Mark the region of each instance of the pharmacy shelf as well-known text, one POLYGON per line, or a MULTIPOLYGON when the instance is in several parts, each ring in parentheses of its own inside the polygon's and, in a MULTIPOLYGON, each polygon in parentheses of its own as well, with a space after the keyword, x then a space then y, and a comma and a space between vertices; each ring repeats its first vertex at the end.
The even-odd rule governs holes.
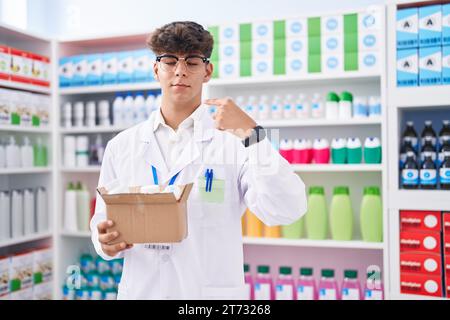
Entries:
POLYGON ((45 167, 39 168, 41 167, 37 167, 35 168, 14 168, 0 169, 0 175, 7 175, 26 174, 40 174, 51 173, 52 169, 49 167, 45 167))
POLYGON ((45 87, 29 84, 22 83, 5 80, 0 80, 0 87, 9 89, 13 89, 17 90, 30 92, 44 94, 50 94, 51 92, 51 88, 45 87))
POLYGON ((87 167, 73 167, 75 168, 65 167, 61 168, 61 172, 66 173, 99 173, 101 169, 101 166, 91 166, 87 167))
POLYGON ((28 127, 16 125, 0 125, 0 131, 13 132, 33 133, 51 133, 51 128, 49 127, 31 127, 33 126, 28 127))
POLYGON ((389 104, 399 108, 411 108, 442 107, 450 107, 450 85, 443 85, 439 86, 419 87, 396 88, 392 94, 392 98, 389 104))
POLYGON ((380 164, 293 164, 292 166, 295 172, 380 172, 383 170, 383 166, 380 164))
POLYGON ((450 299, 450 298, 440 297, 432 297, 434 296, 419 295, 405 294, 399 293, 401 294, 396 294, 392 295, 391 299, 394 300, 446 300, 450 299))
POLYGON ((91 232, 89 231, 85 232, 79 231, 67 231, 63 230, 60 234, 61 234, 61 236, 73 238, 90 238, 91 236, 91 232))
POLYGON ((365 81, 370 82, 379 81, 381 75, 376 73, 354 72, 346 72, 334 75, 330 74, 310 74, 302 76, 286 76, 254 77, 227 79, 213 79, 208 82, 208 86, 215 87, 240 87, 244 86, 249 87, 253 86, 260 87, 265 85, 276 86, 280 86, 288 84, 315 84, 319 82, 322 84, 329 83, 334 83, 338 82, 343 84, 347 83, 352 84, 356 79, 359 83, 365 81))
POLYGON ((297 119, 293 120, 287 119, 265 120, 259 120, 258 123, 262 126, 270 128, 296 127, 303 127, 326 126, 348 126, 377 125, 381 125, 382 121, 380 118, 362 118, 360 119, 337 120, 317 119, 297 119))
POLYGON ((86 94, 109 93, 121 92, 132 91, 138 91, 157 90, 161 88, 159 82, 148 82, 146 83, 119 84, 107 85, 88 86, 78 87, 74 87, 60 88, 59 91, 60 95, 77 95, 86 94))
POLYGON ((383 250, 384 248, 383 243, 373 243, 361 241, 346 241, 324 240, 294 239, 272 238, 264 238, 248 237, 244 237, 243 240, 244 245, 252 245, 275 246, 305 247, 330 248, 355 249, 376 250, 383 250))
POLYGON ((398 191, 391 190, 390 205, 391 208, 402 210, 428 210, 445 211, 450 210, 450 190, 396 190, 398 191))
POLYGON ((1 241, 0 242, 0 248, 4 248, 10 246, 12 246, 25 243, 30 242, 41 240, 52 237, 52 233, 50 232, 44 232, 46 233, 31 234, 33 235, 24 236, 19 238, 1 241))
POLYGON ((115 133, 120 132, 130 127, 119 127, 109 126, 107 127, 98 127, 90 128, 84 127, 78 128, 72 127, 74 128, 62 128, 60 129, 60 133, 65 134, 76 134, 97 133, 115 133))

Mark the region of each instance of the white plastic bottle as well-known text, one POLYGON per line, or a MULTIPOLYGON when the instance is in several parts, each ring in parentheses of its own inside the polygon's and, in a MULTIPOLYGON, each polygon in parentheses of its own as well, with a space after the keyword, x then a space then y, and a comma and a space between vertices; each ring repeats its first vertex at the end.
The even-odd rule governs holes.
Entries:
POLYGON ((33 167, 34 159, 33 152, 33 148, 28 137, 26 135, 24 138, 24 142, 20 149, 21 153, 21 163, 22 167, 26 168, 30 168, 33 167))
POLYGON ((89 141, 88 136, 80 136, 76 137, 76 166, 79 167, 85 167, 89 165, 89 141))
POLYGON ((72 126, 72 103, 70 102, 65 102, 63 105, 63 112, 62 110, 63 118, 63 127, 66 128, 71 128, 72 126))
POLYGON ((77 195, 77 225, 79 231, 89 231, 90 208, 90 198, 89 193, 84 185, 78 182, 76 191, 77 195))
POLYGON ((124 125, 124 100, 122 95, 120 94, 116 94, 116 97, 113 102, 113 125, 116 127, 123 127, 124 125))
POLYGON ((299 94, 296 100, 295 105, 296 118, 299 119, 308 119, 310 116, 310 105, 307 100, 306 102, 305 95, 303 94, 299 94))
POLYGON ((258 105, 258 119, 263 120, 268 119, 270 118, 270 114, 271 108, 270 109, 269 99, 267 95, 261 95, 260 98, 258 105))
POLYGON ((77 218, 77 193, 72 183, 69 184, 65 192, 64 212, 64 216, 63 225, 65 231, 70 231, 74 232, 78 231, 77 218))
POLYGON ((350 119, 352 118, 353 102, 353 96, 350 92, 345 91, 341 93, 339 104, 339 119, 345 120, 350 119))
POLYGON ((339 113, 339 96, 334 92, 329 92, 327 96, 327 100, 325 106, 326 119, 329 120, 334 120, 338 119, 339 113))
POLYGON ((41 233, 42 232, 48 231, 49 227, 48 220, 48 208, 47 203, 48 201, 46 189, 44 187, 41 187, 37 188, 35 197, 36 199, 36 220, 37 232, 41 233))
POLYGON ((2 139, 0 139, 0 168, 5 168, 6 166, 6 149, 3 143, 2 139))
POLYGON ((361 96, 356 96, 354 97, 353 106, 354 104, 353 113, 353 117, 356 118, 366 118, 368 115, 368 108, 367 97, 361 96))
POLYGON ((258 111, 257 105, 257 101, 256 96, 249 96, 245 107, 245 111, 248 115, 254 119, 257 119, 258 111))
POLYGON ((6 167, 9 168, 16 168, 21 167, 21 160, 19 147, 17 145, 14 136, 10 136, 9 143, 6 148, 6 167))
POLYGON ((111 126, 110 113, 110 104, 108 100, 100 100, 98 104, 98 111, 99 125, 102 126, 107 127, 111 126))
POLYGON ((315 119, 322 118, 324 117, 325 113, 325 111, 324 104, 320 95, 321 94, 315 93, 313 96, 311 104, 311 117, 315 119))
POLYGON ((147 110, 145 100, 143 94, 144 93, 139 92, 134 99, 134 124, 136 124, 146 120, 147 118, 147 110))
POLYGON ((128 93, 124 101, 124 121, 125 126, 129 127, 133 125, 134 123, 134 101, 133 97, 131 93, 128 93))
POLYGON ((294 97, 290 94, 287 94, 285 97, 283 107, 283 118, 286 119, 294 119, 295 117, 295 104, 293 98, 294 97))
POLYGON ((23 192, 23 196, 24 204, 23 202, 24 220, 24 233, 25 235, 29 235, 35 233, 35 204, 34 193, 32 189, 25 189, 23 192))
POLYGON ((63 162, 65 167, 71 168, 76 167, 76 137, 74 136, 65 136, 63 142, 64 140, 63 150, 64 148, 64 153, 63 162))
POLYGON ((6 240, 10 238, 11 236, 11 232, 10 227, 11 223, 10 218, 11 220, 10 209, 10 192, 6 191, 0 191, 0 240, 6 240))
POLYGON ((11 196, 11 229, 12 233, 11 234, 13 239, 23 236, 24 232, 23 224, 24 220, 23 203, 23 196, 22 191, 18 190, 13 190, 11 196))
POLYGON ((86 126, 90 128, 92 128, 96 126, 96 105, 95 101, 88 101, 86 105, 86 126))
POLYGON ((147 118, 149 117, 154 110, 156 110, 155 105, 155 100, 156 100, 154 95, 152 94, 148 94, 147 99, 146 97, 145 103, 147 111, 147 118))
POLYGON ((84 115, 85 117, 84 108, 84 103, 80 101, 78 102, 76 102, 74 106, 74 123, 75 127, 83 127, 84 125, 84 115))
POLYGON ((273 98, 271 106, 271 119, 281 119, 283 115, 283 105, 280 96, 276 95, 273 98))
POLYGON ((381 115, 381 100, 379 96, 370 96, 368 99, 368 105, 369 113, 369 117, 373 118, 380 117, 381 115))

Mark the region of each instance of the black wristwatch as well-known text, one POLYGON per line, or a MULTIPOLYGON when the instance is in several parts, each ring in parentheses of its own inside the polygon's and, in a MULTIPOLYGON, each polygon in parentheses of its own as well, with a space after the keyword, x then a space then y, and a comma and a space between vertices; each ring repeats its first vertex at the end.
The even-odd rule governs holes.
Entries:
POLYGON ((266 136, 266 134, 265 129, 261 126, 258 125, 252 129, 251 135, 243 140, 242 141, 243 145, 246 147, 248 147, 263 140, 266 136))

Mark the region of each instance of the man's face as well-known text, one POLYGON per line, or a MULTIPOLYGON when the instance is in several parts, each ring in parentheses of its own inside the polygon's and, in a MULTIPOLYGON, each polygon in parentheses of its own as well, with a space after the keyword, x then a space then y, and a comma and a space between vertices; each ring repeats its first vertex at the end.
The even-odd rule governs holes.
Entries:
MULTIPOLYGON (((168 64, 163 61, 155 62, 154 67, 154 71, 156 78, 160 83, 163 94, 171 100, 175 102, 182 103, 191 101, 201 96, 202 90, 202 85, 210 80, 214 66, 210 63, 201 62, 197 67, 193 67, 190 60, 179 59, 178 63, 172 63, 168 64)), ((179 58, 185 58, 195 56, 204 57, 202 53, 195 52, 187 54, 179 53, 165 53, 162 55, 168 55, 175 56, 179 58)), ((169 62, 177 60, 172 58, 172 60, 164 60, 169 62)))

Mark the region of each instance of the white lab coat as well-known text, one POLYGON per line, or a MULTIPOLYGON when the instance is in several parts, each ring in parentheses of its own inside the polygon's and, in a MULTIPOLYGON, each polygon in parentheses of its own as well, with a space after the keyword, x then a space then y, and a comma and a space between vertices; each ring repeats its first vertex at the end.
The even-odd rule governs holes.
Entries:
MULTIPOLYGON (((247 148, 242 145, 240 139, 227 132, 214 129, 214 123, 209 113, 204 111, 200 121, 194 123, 194 136, 183 150, 171 171, 168 171, 152 129, 156 113, 154 111, 148 120, 122 132, 109 142, 106 148, 98 185, 102 186, 113 180, 118 179, 131 186, 153 184, 151 164, 156 167, 161 186, 180 171, 176 184, 194 183, 187 205, 188 219, 188 237, 181 242, 170 245, 168 250, 156 250, 142 244, 135 244, 133 248, 120 253, 115 258, 124 258, 124 266, 117 299, 244 299, 246 295, 243 270, 243 252, 241 218, 247 207, 269 226, 293 223, 305 213, 307 206, 304 183, 287 162, 272 146, 267 138, 260 142, 247 148), (200 198, 199 191, 202 187, 197 180, 208 168, 214 170, 214 178, 225 180, 224 203, 204 203, 200 198)), ((91 221, 92 241, 98 254, 106 260, 113 259, 103 252, 98 241, 97 223, 107 220, 104 201, 98 195, 95 214, 91 221)))

